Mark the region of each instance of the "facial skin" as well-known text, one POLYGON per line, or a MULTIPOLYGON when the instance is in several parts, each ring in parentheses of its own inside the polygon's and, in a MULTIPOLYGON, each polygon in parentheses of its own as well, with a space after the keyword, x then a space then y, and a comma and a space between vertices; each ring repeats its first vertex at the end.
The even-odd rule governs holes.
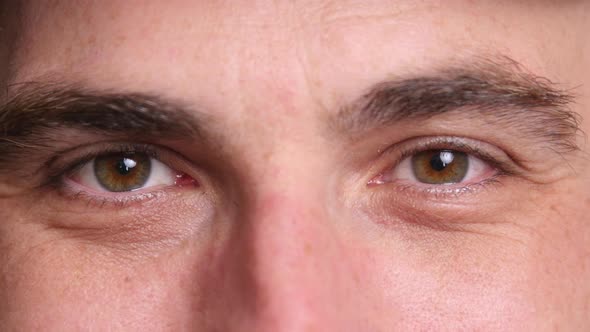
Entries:
POLYGON ((590 172, 584 133, 590 131, 590 58, 588 38, 590 9, 585 1, 444 1, 298 1, 87 2, 50 1, 7 5, 11 24, 3 30, 3 90, 0 123, 4 129, 0 150, 0 331, 138 330, 143 331, 578 331, 590 328, 590 172), (139 151, 162 162, 163 181, 131 192, 110 193, 93 186, 94 173, 83 171, 97 154, 139 151), (410 157, 424 150, 461 150, 471 157, 472 176, 460 183, 443 185, 419 183, 412 177, 410 157), (395 97, 375 108, 361 106, 380 91, 395 97))

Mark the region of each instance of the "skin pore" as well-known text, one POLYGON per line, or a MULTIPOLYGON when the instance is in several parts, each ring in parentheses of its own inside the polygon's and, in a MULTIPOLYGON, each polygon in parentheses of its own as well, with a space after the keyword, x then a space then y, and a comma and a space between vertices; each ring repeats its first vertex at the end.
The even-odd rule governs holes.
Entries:
POLYGON ((0 17, 11 17, 1 33, 0 157, 0 330, 340 331, 583 330, 590 328, 590 250, 588 150, 583 133, 588 131, 590 60, 588 52, 589 9, 583 1, 454 1, 373 1, 221 2, 203 1, 133 2, 111 1, 6 3, 0 17), (150 170, 160 172, 155 185, 129 192, 111 193, 95 183, 92 162, 103 156, 125 157, 126 172, 139 160, 153 159, 150 170), (416 182, 410 168, 421 151, 465 152, 472 170, 460 183, 436 185, 416 182))

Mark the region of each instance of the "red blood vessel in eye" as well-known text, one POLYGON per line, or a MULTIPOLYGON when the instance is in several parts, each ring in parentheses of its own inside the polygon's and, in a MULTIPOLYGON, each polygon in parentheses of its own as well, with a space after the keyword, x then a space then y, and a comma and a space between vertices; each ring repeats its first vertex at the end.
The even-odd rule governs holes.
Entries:
POLYGON ((175 185, 180 187, 193 186, 198 186, 198 182, 193 178, 186 174, 182 173, 183 174, 178 174, 176 177, 175 185))

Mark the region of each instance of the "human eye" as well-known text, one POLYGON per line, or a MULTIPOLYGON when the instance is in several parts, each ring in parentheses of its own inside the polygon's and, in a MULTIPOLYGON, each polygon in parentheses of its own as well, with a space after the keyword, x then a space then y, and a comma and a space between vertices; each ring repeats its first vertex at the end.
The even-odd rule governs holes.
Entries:
POLYGON ((177 179, 181 174, 156 159, 149 156, 144 153, 138 153, 128 152, 126 153, 113 153, 98 156, 89 161, 84 163, 79 169, 69 176, 69 179, 90 190, 104 192, 129 192, 157 187, 174 185, 177 179))
POLYGON ((81 149, 82 151, 69 153, 75 155, 71 157, 66 156, 57 170, 53 181, 55 186, 63 192, 74 198, 83 198, 92 201, 124 203, 132 201, 136 202, 152 197, 157 193, 174 187, 197 186, 197 181, 187 173, 185 163, 180 162, 181 158, 164 149, 144 144, 100 144, 96 146, 81 149))
POLYGON ((404 181, 408 183, 413 183, 425 185, 445 185, 447 186, 475 182, 479 180, 494 176, 498 171, 487 162, 471 154, 457 150, 447 149, 435 149, 418 152, 400 162, 393 170, 380 179, 381 182, 394 181, 404 181))
POLYGON ((514 171, 509 156, 500 149, 484 142, 464 138, 450 137, 435 137, 433 138, 420 138, 406 142, 399 147, 393 148, 394 152, 386 154, 393 154, 395 159, 393 166, 389 166, 369 181, 369 185, 393 185, 407 192, 411 190, 425 194, 435 194, 439 197, 446 194, 455 195, 461 193, 472 192, 487 184, 496 183, 501 176, 509 174, 514 171))

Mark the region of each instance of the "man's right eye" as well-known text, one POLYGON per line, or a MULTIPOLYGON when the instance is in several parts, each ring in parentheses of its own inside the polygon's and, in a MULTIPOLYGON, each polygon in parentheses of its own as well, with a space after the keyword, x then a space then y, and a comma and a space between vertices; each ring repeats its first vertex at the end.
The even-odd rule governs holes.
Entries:
POLYGON ((171 152, 162 151, 154 147, 143 145, 137 145, 109 146, 100 145, 96 147, 90 147, 90 152, 79 151, 75 154, 86 154, 86 157, 69 163, 70 167, 64 167, 68 171, 62 171, 56 179, 68 194, 74 194, 83 193, 86 198, 96 198, 102 201, 114 199, 130 198, 135 195, 141 195, 177 186, 181 187, 198 185, 197 181, 187 174, 174 168, 169 164, 176 165, 185 170, 186 165, 179 160, 183 159, 171 152), (170 163, 160 160, 160 154, 170 163))
POLYGON ((85 164, 69 177, 74 181, 83 186, 94 191, 121 192, 127 192, 158 187, 168 186, 172 186, 182 174, 172 169, 156 159, 141 153, 121 154, 109 154, 96 157, 85 164))

